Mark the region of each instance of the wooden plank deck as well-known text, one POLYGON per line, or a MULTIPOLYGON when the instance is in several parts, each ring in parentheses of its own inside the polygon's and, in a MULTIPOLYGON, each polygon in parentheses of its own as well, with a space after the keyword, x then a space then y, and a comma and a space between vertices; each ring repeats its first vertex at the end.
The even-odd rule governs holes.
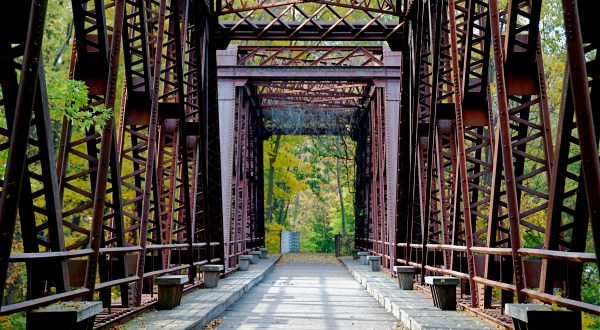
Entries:
POLYGON ((333 255, 309 254, 285 254, 273 270, 266 278, 220 316, 221 324, 220 329, 273 329, 277 328, 294 329, 397 329, 398 321, 375 301, 349 273, 333 255))

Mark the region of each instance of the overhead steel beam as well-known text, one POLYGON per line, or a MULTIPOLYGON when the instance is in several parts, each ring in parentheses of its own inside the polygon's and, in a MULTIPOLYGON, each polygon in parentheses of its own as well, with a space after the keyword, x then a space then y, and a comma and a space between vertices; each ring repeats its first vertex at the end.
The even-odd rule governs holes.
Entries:
POLYGON ((384 41, 393 40, 394 44, 402 42, 404 37, 402 33, 402 23, 394 22, 380 22, 376 25, 370 25, 366 22, 353 22, 351 27, 345 24, 338 24, 335 22, 316 21, 314 26, 301 25, 301 22, 286 22, 286 26, 280 26, 274 25, 269 21, 259 21, 240 27, 239 21, 220 21, 220 27, 222 30, 218 32, 217 37, 226 38, 230 40, 315 40, 342 41, 364 40, 373 41, 384 41))
POLYGON ((378 79, 400 80, 400 67, 289 67, 284 70, 279 67, 250 67, 228 66, 218 66, 218 77, 221 79, 250 79, 258 81, 278 80, 285 81, 293 80, 304 81, 370 81, 378 79))

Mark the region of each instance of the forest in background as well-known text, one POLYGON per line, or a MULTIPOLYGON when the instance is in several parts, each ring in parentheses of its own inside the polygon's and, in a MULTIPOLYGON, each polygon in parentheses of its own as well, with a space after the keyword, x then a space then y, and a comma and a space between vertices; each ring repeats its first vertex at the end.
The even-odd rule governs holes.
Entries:
POLYGON ((334 253, 334 235, 354 236, 354 177, 355 170, 354 159, 355 143, 347 136, 290 136, 274 135, 264 142, 265 211, 266 239, 267 247, 272 251, 279 251, 279 231, 284 230, 299 232, 302 252, 334 253))
MULTIPOLYGON (((301 232, 301 251, 334 253, 334 235, 339 234, 354 235, 354 159, 355 143, 347 136, 286 136, 274 135, 264 142, 265 212, 268 245, 275 247, 278 233, 281 229, 301 232)), ((62 119, 66 114, 79 128, 76 134, 82 134, 82 129, 94 125, 101 125, 112 113, 112 109, 94 108, 95 113, 78 111, 82 105, 88 103, 86 86, 81 82, 68 80, 73 38, 73 29, 71 1, 63 0, 49 0, 43 51, 55 146, 58 148, 62 119)), ((550 115, 554 130, 557 126, 566 54, 564 39, 563 21, 560 0, 545 0, 543 7, 540 31, 541 35, 550 115)), ((3 296, 2 304, 12 301, 21 301, 26 293, 26 274, 23 269, 13 267, 8 280, 10 284, 3 296)), ((588 266, 584 272, 583 301, 600 305, 600 294, 598 272, 594 266, 588 266)), ((24 320, 21 314, 0 317, 0 328, 24 328, 24 320)), ((600 329, 600 318, 584 315, 584 325, 591 329, 600 329)), ((524 232, 522 240, 529 246, 537 246, 542 238, 524 232)), ((62 203, 73 205, 80 204, 75 195, 70 196, 68 190, 62 203)), ((4 172, 7 156, 6 152, 0 154, 0 174, 4 172)), ((16 238, 13 243, 13 251, 23 251, 22 242, 16 238)), ((506 0, 499 0, 500 7, 506 6, 506 0)), ((82 217, 80 221, 83 227, 88 219, 82 217)), ((67 237, 67 242, 75 241, 77 237, 67 237)), ((554 144, 557 131, 552 131, 554 144)), ((119 98, 116 104, 117 113, 120 106, 119 98)), ((5 116, 0 114, 0 121, 5 121, 5 116)), ((542 223, 546 220, 541 216, 538 222, 542 223)), ((0 127, 5 127, 6 122, 0 122, 0 127)), ((124 76, 121 67, 120 80, 124 76)))

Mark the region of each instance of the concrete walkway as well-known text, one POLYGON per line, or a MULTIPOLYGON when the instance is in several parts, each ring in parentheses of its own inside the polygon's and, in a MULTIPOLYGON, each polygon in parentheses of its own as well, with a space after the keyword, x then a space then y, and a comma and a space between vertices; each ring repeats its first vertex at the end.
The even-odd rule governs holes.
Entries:
POLYGON ((379 305, 350 274, 333 255, 301 254, 285 254, 273 271, 268 274, 264 280, 229 308, 219 317, 221 321, 221 329, 259 329, 274 328, 297 329, 397 329, 398 322, 393 315, 379 305))
POLYGON ((150 311, 122 325, 126 329, 202 329, 211 322, 210 330, 220 323, 220 329, 347 329, 409 329, 414 330, 437 329, 466 329, 490 330, 496 327, 467 314, 455 311, 442 311, 434 307, 430 296, 416 291, 403 291, 398 288, 397 280, 382 272, 372 272, 369 267, 349 258, 338 259, 331 255, 296 253, 271 257, 251 266, 248 272, 236 272, 221 280, 216 289, 201 289, 184 295, 181 305, 172 310, 162 311, 150 311))
POLYGON ((124 329, 148 330, 153 329, 178 329, 182 330, 193 329, 202 329, 227 308, 264 279, 266 275, 274 268, 274 264, 279 260, 279 255, 270 255, 268 259, 261 259, 259 263, 250 265, 249 271, 238 271, 219 281, 217 288, 209 289, 204 288, 183 295, 181 305, 172 310, 154 310, 141 315, 122 325, 124 329))
POLYGON ((370 266, 360 264, 359 260, 354 260, 350 257, 344 257, 339 259, 356 280, 383 306, 401 321, 402 329, 418 330, 435 329, 460 330, 464 329, 475 330, 487 330, 496 329, 498 327, 460 311, 442 311, 434 306, 431 296, 415 290, 400 290, 397 279, 382 272, 372 272, 370 266))

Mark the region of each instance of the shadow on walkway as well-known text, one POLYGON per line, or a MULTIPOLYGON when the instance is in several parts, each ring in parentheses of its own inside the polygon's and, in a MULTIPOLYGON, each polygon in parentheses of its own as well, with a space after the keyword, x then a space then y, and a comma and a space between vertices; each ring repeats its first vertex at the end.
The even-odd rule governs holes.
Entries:
POLYGON ((343 328, 368 329, 397 329, 398 322, 391 313, 380 307, 377 303, 348 272, 334 255, 322 254, 293 253, 283 255, 273 271, 259 284, 237 302, 229 307, 221 316, 221 329, 256 329, 275 328, 298 329, 339 329, 343 328))

